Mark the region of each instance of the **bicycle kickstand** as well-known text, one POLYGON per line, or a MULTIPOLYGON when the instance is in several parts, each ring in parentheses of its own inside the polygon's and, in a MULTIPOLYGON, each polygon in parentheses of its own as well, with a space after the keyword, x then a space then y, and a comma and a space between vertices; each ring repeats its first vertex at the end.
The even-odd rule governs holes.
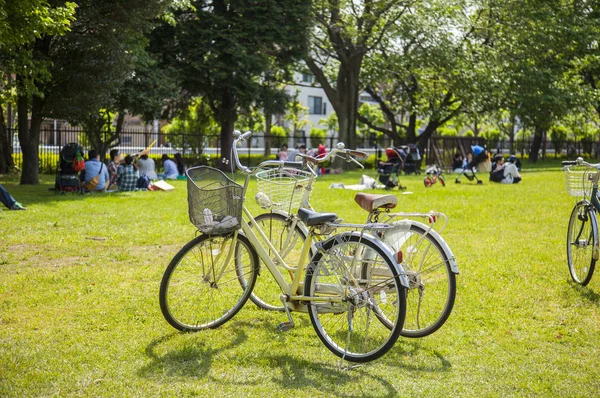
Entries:
POLYGON ((276 331, 277 332, 283 332, 288 331, 294 327, 295 325, 291 316, 287 303, 287 296, 282 294, 280 298, 282 302, 283 303, 284 309, 288 318, 288 322, 283 322, 277 326, 276 331))

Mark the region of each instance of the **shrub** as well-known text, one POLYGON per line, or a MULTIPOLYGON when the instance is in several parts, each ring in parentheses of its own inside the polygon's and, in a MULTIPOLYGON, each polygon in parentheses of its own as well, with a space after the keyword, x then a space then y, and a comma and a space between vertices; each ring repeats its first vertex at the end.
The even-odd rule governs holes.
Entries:
POLYGON ((270 131, 271 139, 271 146, 274 147, 279 148, 285 143, 287 143, 287 135, 288 137, 286 130, 281 126, 272 126, 270 131))
POLYGON ((312 128, 310 131, 310 143, 311 147, 316 147, 320 144, 318 143, 323 143, 326 141, 327 135, 325 130, 317 128, 312 128))

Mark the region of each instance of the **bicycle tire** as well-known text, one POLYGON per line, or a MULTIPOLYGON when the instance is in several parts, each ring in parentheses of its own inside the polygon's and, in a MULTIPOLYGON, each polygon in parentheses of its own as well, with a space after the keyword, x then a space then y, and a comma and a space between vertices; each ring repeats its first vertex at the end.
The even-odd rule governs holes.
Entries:
POLYGON ((223 236, 200 235, 188 243, 175 255, 166 269, 161 282, 159 295, 160 307, 164 317, 171 326, 182 331, 196 331, 220 326, 235 316, 249 298, 255 283, 259 266, 257 253, 245 236, 238 232, 236 239, 234 234, 223 236))
POLYGON ((431 186, 433 183, 431 179, 432 178, 426 177, 425 177, 423 181, 426 188, 431 187, 431 186))
MULTIPOLYGON (((302 247, 307 235, 298 224, 295 225, 293 237, 289 235, 289 231, 292 226, 292 221, 289 216, 283 214, 270 212, 261 214, 254 218, 256 222, 265 233, 272 244, 278 251, 280 255, 287 264, 293 265, 297 265, 302 247)), ((265 276, 260 273, 267 267, 262 267, 251 295, 250 300, 261 309, 275 311, 285 311, 279 295, 282 295, 281 289, 267 268, 265 276)), ((289 276, 289 282, 291 282, 293 276, 282 266, 278 267, 283 276, 289 276)), ((263 245, 270 257, 275 260, 274 256, 271 256, 270 250, 267 245, 263 245)), ((250 226, 252 229, 253 225, 251 222, 250 226)), ((260 235, 256 235, 260 240, 260 235)))
MULTIPOLYGON (((400 253, 404 270, 409 280, 409 287, 407 291, 407 312, 401 336, 415 338, 424 337, 433 333, 443 326, 451 314, 455 302, 456 292, 456 275, 452 270, 449 259, 449 254, 443 249, 446 245, 441 243, 442 237, 431 233, 426 225, 419 225, 420 223, 413 222, 409 224, 398 224, 396 229, 391 231, 384 236, 384 242, 389 245, 394 253, 400 253)), ((383 317, 382 322, 389 324, 383 317)))
POLYGON ((589 283, 593 275, 595 268, 596 259, 594 259, 594 252, 595 248, 598 243, 598 230, 596 213, 591 204, 586 200, 582 200, 576 204, 572 211, 569 222, 567 236, 567 256, 569 271, 573 281, 584 286, 589 283))
POLYGON ((443 176, 440 175, 438 178, 441 184, 441 185, 445 187, 445 181, 443 177, 443 176))
POLYGON ((304 286, 304 296, 325 300, 339 296, 340 302, 331 302, 312 300, 307 304, 312 325, 320 339, 328 349, 340 358, 353 362, 367 362, 377 359, 389 351, 398 338, 403 325, 406 309, 406 290, 401 284, 399 274, 392 259, 381 247, 381 242, 352 232, 346 232, 334 236, 323 243, 312 259, 307 269, 304 286), (375 285, 370 278, 361 278, 360 271, 367 268, 383 267, 390 273, 386 279, 378 278, 375 285), (395 323, 391 329, 377 320, 376 312, 382 313, 395 323), (363 256, 369 254, 368 258, 363 256))

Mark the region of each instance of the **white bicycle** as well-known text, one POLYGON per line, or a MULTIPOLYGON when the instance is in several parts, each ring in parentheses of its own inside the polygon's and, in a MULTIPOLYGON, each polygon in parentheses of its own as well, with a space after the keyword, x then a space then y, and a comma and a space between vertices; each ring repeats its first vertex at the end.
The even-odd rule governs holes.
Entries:
MULTIPOLYGON (((456 295, 456 275, 460 273, 453 253, 440 234, 449 221, 443 213, 390 212, 397 204, 397 197, 391 194, 377 195, 358 193, 355 198, 360 207, 368 212, 366 223, 383 223, 390 227, 376 232, 376 236, 390 247, 397 261, 402 264, 409 282, 407 294, 407 313, 401 335, 408 337, 423 337, 433 333, 444 325, 452 311, 456 295)), ((291 163, 273 175, 268 172, 257 173, 259 206, 268 211, 256 217, 251 227, 257 225, 267 234, 267 238, 274 246, 278 255, 289 263, 295 264, 301 253, 302 244, 308 235, 308 230, 294 210, 300 208, 304 211, 313 210, 309 200, 316 174, 302 171, 326 162, 337 156, 361 165, 353 157, 365 157, 364 153, 343 148, 343 143, 319 160, 301 154, 302 164, 291 163), (288 184, 292 186, 304 186, 302 190, 296 191, 292 201, 281 200, 280 193, 288 184)), ((262 309, 284 311, 278 299, 279 289, 270 278, 259 277, 250 299, 262 309)), ((286 267, 276 261, 283 275, 293 276, 295 269, 286 267)), ((325 239, 332 230, 320 230, 317 239, 325 239)), ((378 270, 385 279, 386 272, 378 270)))
MULTIPOLYGON (((264 161, 254 171, 240 164, 235 145, 251 135, 247 133, 235 138, 232 150, 237 167, 246 175, 244 186, 238 185, 220 171, 207 167, 188 169, 188 199, 190 219, 202 234, 185 245, 175 256, 166 269, 161 282, 159 297, 161 310, 165 318, 174 328, 185 331, 193 331, 218 327, 232 318, 244 305, 251 295, 260 271, 260 260, 270 272, 280 293, 280 300, 289 320, 279 325, 277 330, 284 331, 294 326, 291 311, 308 312, 316 333, 327 348, 340 358, 355 362, 371 361, 385 354, 395 343, 402 329, 406 312, 406 290, 409 285, 409 279, 401 264, 396 261, 390 249, 373 235, 390 227, 383 224, 345 224, 338 222, 336 214, 299 211, 299 218, 307 232, 302 243, 295 263, 281 257, 277 242, 272 242, 243 202, 250 178, 264 171, 287 178, 291 172, 285 169, 290 163, 279 161, 264 161), (323 231, 346 227, 357 230, 337 233, 315 243, 314 237, 323 231)), ((304 184, 289 186, 287 201, 291 201, 295 192, 305 189, 304 184)), ((299 170, 295 170, 297 176, 306 175, 299 170)))

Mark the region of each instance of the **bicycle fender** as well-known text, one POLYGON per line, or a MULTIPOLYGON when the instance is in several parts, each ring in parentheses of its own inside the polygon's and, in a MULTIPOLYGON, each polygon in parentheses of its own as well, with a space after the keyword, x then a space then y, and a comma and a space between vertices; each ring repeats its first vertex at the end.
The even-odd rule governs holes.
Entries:
POLYGON ((387 241, 393 239, 394 232, 407 233, 412 225, 419 227, 428 233, 435 240, 439 243, 441 248, 448 259, 449 264, 452 272, 456 274, 460 273, 455 257, 452 252, 446 241, 442 238, 440 234, 429 226, 417 221, 408 219, 390 223, 393 227, 390 231, 386 231, 384 240, 389 246, 392 242, 387 241))

